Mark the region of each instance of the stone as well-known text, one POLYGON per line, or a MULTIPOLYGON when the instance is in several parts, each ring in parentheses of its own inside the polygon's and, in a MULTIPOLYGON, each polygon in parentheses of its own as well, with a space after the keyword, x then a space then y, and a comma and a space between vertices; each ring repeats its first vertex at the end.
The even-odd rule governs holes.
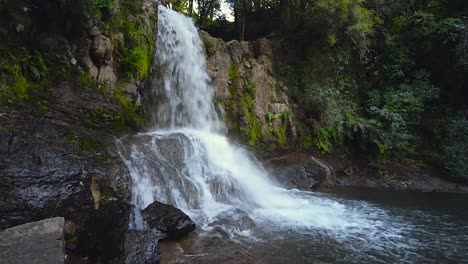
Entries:
POLYGON ((53 217, 59 215, 81 226, 93 210, 94 206, 92 194, 90 188, 92 178, 96 179, 100 190, 107 198, 120 199, 126 199, 130 197, 131 187, 131 178, 124 163, 118 154, 113 135, 98 129, 87 129, 82 116, 87 113, 87 109, 112 109, 107 102, 98 98, 98 93, 84 89, 76 89, 69 84, 65 82, 43 91, 47 96, 47 101, 54 106, 44 113, 47 117, 26 113, 0 106, 0 112, 8 112, 8 117, 0 119, 1 126, 9 129, 0 133, 0 229, 53 217), (91 152, 82 150, 80 142, 84 139, 96 142, 102 145, 91 152))
POLYGON ((93 26, 90 31, 89 34, 94 37, 102 34, 102 30, 97 26, 93 26))
POLYGON ((137 82, 135 80, 131 80, 131 81, 124 82, 124 83, 120 85, 120 88, 123 93, 123 95, 127 97, 127 99, 129 99, 133 101, 137 99, 139 95, 138 89, 139 91, 139 86, 137 82))
POLYGON ((64 218, 57 217, 36 222, 29 223, 13 227, 0 232, 0 262, 3 264, 47 264, 52 263, 57 264, 64 263, 65 258, 64 251, 64 241, 63 237, 64 223, 64 218))
POLYGON ((102 35, 98 35, 93 39, 90 51, 91 58, 95 65, 99 67, 99 66, 108 65, 111 63, 112 55, 113 48, 111 40, 106 36, 102 35))
POLYGON ((155 264, 160 262, 159 245, 158 240, 162 238, 161 233, 150 230, 129 230, 126 235, 124 247, 125 249, 125 264, 155 264))
POLYGON ((23 31, 24 31, 25 27, 23 24, 17 24, 16 29, 17 32, 19 33, 23 31))
MULTIPOLYGON (((266 138, 271 134, 269 122, 266 118, 267 113, 275 112, 276 115, 293 110, 293 106, 288 96, 289 89, 274 76, 272 59, 273 49, 273 42, 265 38, 255 42, 241 41, 230 41, 225 44, 223 40, 213 38, 208 33, 201 31, 203 39, 216 43, 215 50, 212 55, 207 55, 207 68, 214 73, 209 76, 212 78, 212 83, 215 87, 215 94, 218 101, 224 102, 229 99, 230 91, 231 93, 235 83, 238 93, 245 93, 248 86, 254 87, 253 102, 255 103, 254 108, 255 115, 258 122, 261 126, 263 137, 260 141, 265 142, 273 143, 278 140, 271 138, 266 138), (231 80, 230 71, 232 65, 238 66, 238 71, 235 82, 231 80)), ((293 118, 275 120, 273 125, 275 130, 287 126, 287 134, 290 141, 297 139, 296 124, 293 118)), ((242 126, 235 129, 242 129, 247 125, 245 114, 242 112, 233 114, 239 118, 235 121, 242 126)), ((228 106, 226 109, 227 114, 231 114, 228 106)))
POLYGON ((108 65, 104 65, 100 67, 98 73, 98 81, 105 83, 106 83, 112 87, 117 83, 118 79, 113 67, 108 65))
POLYGON ((264 55, 271 58, 273 54, 272 44, 271 41, 265 38, 261 38, 254 42, 254 48, 256 55, 257 56, 264 55))
POLYGON ((194 230, 195 230, 196 226, 194 222, 184 213, 180 210, 170 205, 164 204, 156 201, 150 205, 142 211, 142 215, 144 220, 150 228, 155 229, 161 232, 165 235, 167 239, 176 239, 181 237, 185 235, 194 230))
POLYGON ((321 161, 316 158, 309 155, 297 153, 293 153, 282 157, 271 159, 265 162, 265 166, 275 179, 283 186, 287 188, 293 188, 308 191, 316 189, 320 187, 334 187, 333 177, 331 168, 321 161))
POLYGON ((95 211, 88 219, 84 225, 84 229, 79 236, 78 249, 82 255, 88 256, 90 263, 100 263, 104 262, 109 263, 122 263, 124 258, 124 246, 126 233, 128 229, 132 210, 132 206, 122 201, 110 201, 106 204, 102 205, 100 209, 95 211))
POLYGON ((10 148, 12 140, 14 136, 14 135, 8 132, 4 131, 0 131, 0 154, 7 154, 10 152, 10 148))

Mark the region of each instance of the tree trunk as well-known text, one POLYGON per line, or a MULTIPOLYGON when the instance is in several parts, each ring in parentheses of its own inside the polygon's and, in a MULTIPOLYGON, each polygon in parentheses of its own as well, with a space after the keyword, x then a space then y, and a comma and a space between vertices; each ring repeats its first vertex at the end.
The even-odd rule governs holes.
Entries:
POLYGON ((192 17, 193 9, 193 1, 195 0, 189 0, 189 8, 188 13, 189 17, 192 17))

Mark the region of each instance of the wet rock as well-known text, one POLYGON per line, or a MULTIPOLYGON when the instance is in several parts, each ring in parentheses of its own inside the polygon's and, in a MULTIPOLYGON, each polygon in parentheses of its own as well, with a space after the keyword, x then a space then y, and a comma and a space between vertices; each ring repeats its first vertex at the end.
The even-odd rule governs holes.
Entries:
POLYGON ((158 232, 151 231, 129 230, 126 235, 125 242, 125 264, 156 264, 160 262, 159 245, 158 240, 161 239, 161 234, 158 232))
POLYGON ((179 238, 196 229, 196 224, 184 213, 181 210, 169 205, 158 202, 154 202, 142 211, 142 215, 144 220, 150 228, 158 230, 165 234, 167 239, 174 239, 179 238))
POLYGON ((303 154, 292 154, 281 157, 272 159, 265 162, 265 166, 280 184, 287 188, 294 188, 302 190, 312 190, 321 187, 334 187, 334 182, 332 178, 332 172, 330 167, 314 157, 303 154))
MULTIPOLYGON (((52 107, 60 111, 51 112, 49 117, 43 117, 10 110, 8 118, 2 119, 2 126, 9 128, 8 132, 0 132, 0 229, 56 216, 63 216, 81 226, 88 216, 94 209, 94 202, 91 190, 91 184, 94 179, 100 192, 108 199, 127 199, 130 195, 130 177, 124 163, 117 154, 113 136, 96 130, 88 130, 79 119, 69 118, 74 114, 81 112, 83 107, 98 103, 82 95, 78 95, 71 89, 64 89, 63 98, 57 92, 57 99, 52 96, 47 97, 52 107), (88 150, 83 144, 89 142, 100 142, 94 147, 88 150)), ((57 89, 66 88, 58 86, 57 89)))
POLYGON ((63 217, 58 217, 13 227, 0 232, 0 262, 7 264, 21 264, 28 263, 35 264, 64 263, 64 241, 63 237, 64 221, 63 217))
POLYGON ((89 217, 79 238, 78 247, 81 254, 88 257, 91 263, 123 263, 125 258, 124 245, 127 231, 129 226, 132 207, 127 203, 120 201, 110 201, 94 212, 94 214, 89 217))

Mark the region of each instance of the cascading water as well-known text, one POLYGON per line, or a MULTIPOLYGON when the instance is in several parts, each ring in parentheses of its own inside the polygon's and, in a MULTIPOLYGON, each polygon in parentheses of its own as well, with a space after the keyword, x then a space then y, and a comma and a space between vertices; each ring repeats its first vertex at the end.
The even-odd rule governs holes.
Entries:
MULTIPOLYGON (((399 260, 414 256, 411 248, 419 246, 417 241, 405 241, 405 235, 412 232, 414 226, 390 221, 385 211, 363 202, 357 203, 333 199, 323 195, 284 189, 274 183, 265 171, 245 149, 230 142, 224 133, 224 126, 219 117, 212 99, 214 94, 206 69, 201 40, 191 19, 161 6, 159 12, 158 38, 156 43, 153 69, 152 94, 155 104, 153 113, 154 131, 124 138, 119 141, 120 152, 130 171, 133 181, 133 202, 139 209, 143 209, 155 200, 178 207, 194 219, 201 233, 220 228, 231 237, 249 235, 249 231, 256 226, 268 226, 267 230, 293 230, 302 234, 321 234, 318 240, 324 240, 323 236, 332 236, 335 244, 347 240, 354 259, 357 252, 366 252, 371 249, 377 249, 387 256, 397 255, 399 260)), ((371 261, 380 258, 370 254, 362 260, 371 261)), ((137 218, 136 227, 141 225, 137 218)))
POLYGON ((206 70, 205 60, 202 50, 203 46, 192 20, 171 10, 161 7, 159 15, 158 39, 156 43, 154 64, 153 95, 158 103, 155 107, 155 130, 140 136, 141 144, 135 144, 123 151, 134 181, 134 202, 141 210, 155 200, 171 204, 200 219, 207 224, 230 210, 240 210, 254 218, 263 214, 281 221, 307 225, 342 227, 352 226, 358 224, 358 216, 347 212, 342 205, 332 202, 325 205, 296 197, 273 183, 267 174, 245 150, 231 143, 223 132, 223 124, 219 118, 213 101, 214 91, 206 70))

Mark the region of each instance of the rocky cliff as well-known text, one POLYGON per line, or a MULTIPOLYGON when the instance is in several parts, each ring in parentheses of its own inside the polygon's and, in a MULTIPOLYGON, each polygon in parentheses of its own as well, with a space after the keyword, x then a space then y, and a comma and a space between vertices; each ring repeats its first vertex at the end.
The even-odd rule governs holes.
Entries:
POLYGON ((208 33, 201 31, 200 33, 204 42, 207 58, 207 66, 216 90, 216 98, 225 111, 225 120, 229 127, 230 132, 235 135, 241 135, 243 139, 251 145, 263 145, 269 149, 286 147, 288 143, 293 142, 297 137, 293 106, 288 96, 288 88, 274 76, 274 53, 278 45, 278 41, 262 38, 253 42, 240 42, 235 40, 227 42, 211 37, 208 33))

